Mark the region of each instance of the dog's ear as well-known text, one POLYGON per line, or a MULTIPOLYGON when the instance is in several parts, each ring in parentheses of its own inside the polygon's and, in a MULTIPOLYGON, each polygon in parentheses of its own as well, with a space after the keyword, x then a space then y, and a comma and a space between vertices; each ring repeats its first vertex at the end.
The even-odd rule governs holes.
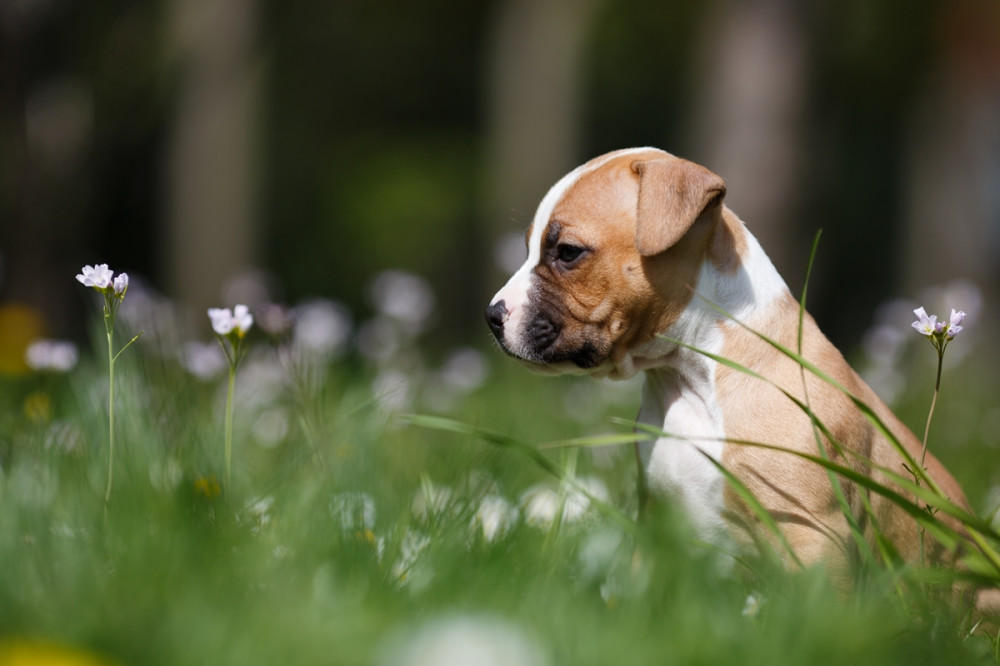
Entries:
POLYGON ((675 244, 692 226, 698 218, 707 212, 712 212, 720 205, 726 190, 725 182, 722 178, 706 168, 689 161, 675 158, 667 158, 644 161, 637 161, 632 164, 632 169, 639 177, 636 241, 637 248, 640 254, 647 257, 659 254, 675 244))

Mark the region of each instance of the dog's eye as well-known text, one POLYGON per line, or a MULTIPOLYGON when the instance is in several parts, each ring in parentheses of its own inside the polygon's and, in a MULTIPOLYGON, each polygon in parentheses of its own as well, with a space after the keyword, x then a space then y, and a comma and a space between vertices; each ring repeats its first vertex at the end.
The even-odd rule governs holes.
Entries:
POLYGON ((556 248, 556 256, 559 262, 567 266, 576 262, 585 252, 585 248, 565 243, 559 243, 556 248))

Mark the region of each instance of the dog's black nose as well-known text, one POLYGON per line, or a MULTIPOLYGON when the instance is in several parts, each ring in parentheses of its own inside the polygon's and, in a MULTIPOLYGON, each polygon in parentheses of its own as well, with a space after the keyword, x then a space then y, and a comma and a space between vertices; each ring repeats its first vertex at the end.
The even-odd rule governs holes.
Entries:
POLYGON ((498 339, 502 339, 503 334, 504 322, 508 314, 504 300, 499 300, 488 307, 485 312, 486 321, 494 334, 498 339))

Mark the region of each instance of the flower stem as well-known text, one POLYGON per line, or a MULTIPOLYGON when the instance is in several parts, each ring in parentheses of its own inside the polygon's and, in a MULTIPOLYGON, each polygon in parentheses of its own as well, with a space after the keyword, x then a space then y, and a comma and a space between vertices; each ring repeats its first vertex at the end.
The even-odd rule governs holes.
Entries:
MULTIPOLYGON (((920 461, 921 472, 924 472, 925 461, 929 437, 929 432, 940 388, 943 363, 944 349, 947 342, 943 342, 939 344, 935 344, 938 354, 938 362, 936 376, 935 386, 929 410, 924 433, 920 461)), ((925 530, 923 526, 918 527, 919 549, 921 567, 925 566, 925 559, 924 538, 925 530)), ((920 481, 919 474, 915 474, 915 482, 919 487, 920 481)))
POLYGON ((924 432, 920 463, 922 467, 925 460, 929 436, 929 432, 940 388, 943 362, 944 346, 942 345, 938 350, 938 361, 935 386, 924 432))
POLYGON ((226 487, 228 491, 230 485, 232 446, 233 416, 233 399, 235 380, 236 368, 235 364, 230 364, 227 395, 225 422, 225 451, 224 449, 226 487))
POLYGON ((114 453, 114 427, 115 423, 114 412, 114 368, 115 358, 113 354, 113 324, 110 320, 110 315, 106 316, 108 348, 109 376, 109 451, 108 478, 105 499, 105 504, 109 504, 112 489, 113 479, 114 453))

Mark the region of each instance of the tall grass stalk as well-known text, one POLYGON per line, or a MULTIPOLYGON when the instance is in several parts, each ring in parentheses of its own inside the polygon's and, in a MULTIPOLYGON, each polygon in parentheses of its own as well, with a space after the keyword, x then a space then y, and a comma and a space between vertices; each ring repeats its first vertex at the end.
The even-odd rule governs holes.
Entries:
MULTIPOLYGON (((839 477, 828 469, 827 475, 842 513, 847 521, 853 540, 865 562, 869 564, 874 562, 874 555, 862 532, 859 522, 848 502, 839 477)), ((801 356, 803 351, 804 320, 805 320, 808 289, 822 233, 821 229, 816 232, 811 248, 799 303, 796 343, 797 353, 801 356)), ((808 388, 806 368, 800 364, 799 369, 804 403, 807 407, 811 407, 808 388)), ((812 428, 817 449, 820 455, 826 458, 827 453, 822 441, 821 429, 813 419, 812 428)), ((875 523, 876 519, 866 498, 865 497, 864 506, 870 520, 875 523)), ((883 560, 889 565, 891 558, 888 553, 882 552, 883 560)))
POLYGON ((229 366, 227 389, 227 396, 225 412, 225 427, 224 458, 226 487, 229 488, 231 476, 232 445, 233 435, 233 400, 235 385, 236 368, 234 364, 229 366))
POLYGON ((142 335, 142 331, 136 335, 115 354, 114 352, 113 340, 116 315, 122 299, 106 292, 105 297, 104 319, 106 331, 108 354, 109 384, 109 452, 107 485, 104 499, 106 504, 110 502, 112 490, 115 454, 115 363, 119 355, 135 342, 142 335))

